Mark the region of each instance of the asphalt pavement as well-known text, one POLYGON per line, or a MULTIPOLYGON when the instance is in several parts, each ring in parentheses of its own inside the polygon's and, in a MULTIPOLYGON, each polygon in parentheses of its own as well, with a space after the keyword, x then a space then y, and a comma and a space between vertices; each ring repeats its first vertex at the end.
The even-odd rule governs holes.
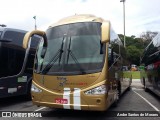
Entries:
POLYGON ((90 120, 88 119, 95 120, 160 120, 160 117, 155 116, 159 114, 160 114, 160 98, 151 92, 145 92, 142 85, 138 79, 134 79, 132 83, 131 88, 129 91, 127 91, 121 96, 117 106, 116 107, 112 106, 106 111, 105 112, 89 111, 83 111, 65 110, 61 110, 53 109, 45 107, 38 107, 34 105, 33 105, 31 100, 27 100, 24 96, 22 96, 7 98, 0 99, 0 111, 3 112, 8 112, 12 111, 12 115, 15 116, 11 118, 9 117, 0 117, 0 120, 13 120, 24 119, 31 120, 29 119, 38 120, 38 119, 43 120, 90 120), (13 114, 15 111, 22 112, 20 116, 22 117, 16 117, 17 113, 13 114), (27 114, 30 113, 30 118, 25 118, 26 113, 27 114))

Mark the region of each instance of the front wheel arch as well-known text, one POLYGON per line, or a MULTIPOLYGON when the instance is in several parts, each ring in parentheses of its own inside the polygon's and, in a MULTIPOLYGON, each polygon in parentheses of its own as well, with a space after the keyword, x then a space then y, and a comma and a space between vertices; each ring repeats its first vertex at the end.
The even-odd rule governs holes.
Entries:
POLYGON ((116 96, 116 99, 113 104, 114 107, 117 107, 119 99, 120 99, 121 91, 121 87, 120 80, 117 84, 116 93, 115 92, 116 96))

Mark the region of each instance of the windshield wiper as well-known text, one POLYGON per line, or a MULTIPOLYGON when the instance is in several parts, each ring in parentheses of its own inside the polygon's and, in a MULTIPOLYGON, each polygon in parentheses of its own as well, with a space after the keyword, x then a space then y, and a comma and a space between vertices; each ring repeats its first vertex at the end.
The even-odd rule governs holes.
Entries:
POLYGON ((67 63, 68 65, 69 55, 71 55, 71 56, 75 62, 77 66, 80 70, 82 73, 83 74, 85 74, 86 73, 82 67, 81 66, 77 59, 73 53, 70 49, 71 43, 71 38, 70 36, 69 46, 67 50, 68 50, 67 59, 67 63))
POLYGON ((46 74, 49 70, 54 64, 57 60, 59 57, 59 66, 60 64, 61 58, 63 51, 64 37, 61 44, 61 47, 57 52, 55 55, 55 56, 52 57, 52 58, 44 68, 41 72, 42 74, 46 74))

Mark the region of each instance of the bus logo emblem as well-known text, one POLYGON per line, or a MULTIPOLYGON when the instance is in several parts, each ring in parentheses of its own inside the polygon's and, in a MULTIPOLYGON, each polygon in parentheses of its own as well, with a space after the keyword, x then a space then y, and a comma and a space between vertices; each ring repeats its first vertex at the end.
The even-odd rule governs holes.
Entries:
POLYGON ((57 80, 60 80, 59 86, 63 86, 62 87, 66 84, 67 78, 65 77, 57 77, 57 80))

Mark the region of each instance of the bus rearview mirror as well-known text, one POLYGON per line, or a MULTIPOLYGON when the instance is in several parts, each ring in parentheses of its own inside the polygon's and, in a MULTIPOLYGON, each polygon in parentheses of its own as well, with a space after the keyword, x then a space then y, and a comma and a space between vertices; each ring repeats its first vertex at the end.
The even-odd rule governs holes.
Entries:
POLYGON ((30 38, 34 35, 38 35, 42 37, 43 37, 44 41, 44 47, 47 47, 47 39, 46 35, 44 31, 36 30, 35 30, 31 32, 27 32, 24 37, 23 42, 23 48, 26 49, 28 48, 28 45, 30 41, 30 38))
POLYGON ((101 30, 101 42, 104 43, 110 42, 110 25, 109 21, 104 21, 103 23, 102 21, 101 30))

